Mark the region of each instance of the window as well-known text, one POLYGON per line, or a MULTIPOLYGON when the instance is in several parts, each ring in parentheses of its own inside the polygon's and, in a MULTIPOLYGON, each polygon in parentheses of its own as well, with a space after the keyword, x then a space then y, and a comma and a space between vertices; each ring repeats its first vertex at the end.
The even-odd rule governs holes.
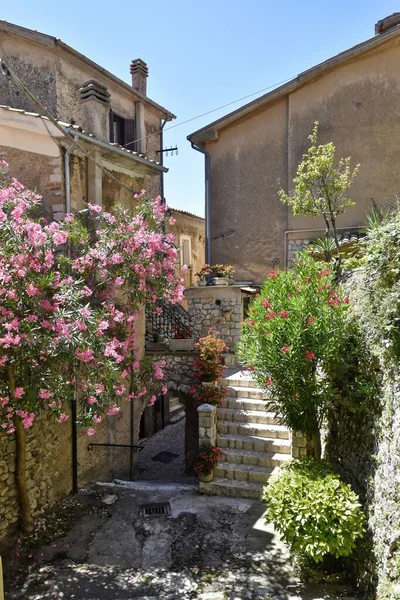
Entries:
POLYGON ((180 236, 180 262, 181 266, 186 265, 190 267, 192 263, 191 248, 191 238, 188 236, 180 236))
POLYGON ((135 134, 135 123, 134 119, 127 119, 120 116, 110 110, 109 133, 110 142, 125 146, 130 150, 136 151, 135 134))

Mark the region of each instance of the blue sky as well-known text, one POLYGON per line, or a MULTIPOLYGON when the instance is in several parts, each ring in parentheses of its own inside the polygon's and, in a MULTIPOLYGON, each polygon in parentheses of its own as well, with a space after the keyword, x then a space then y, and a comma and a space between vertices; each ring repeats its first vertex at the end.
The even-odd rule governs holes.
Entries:
MULTIPOLYGON (((126 81, 130 82, 129 66, 132 59, 140 57, 149 64, 148 96, 178 115, 174 125, 249 94, 276 84, 374 35, 374 23, 399 9, 398 2, 387 0, 337 0, 333 2, 310 0, 283 0, 279 2, 266 0, 168 0, 137 1, 71 0, 61 3, 57 0, 15 0, 0 7, 0 18, 58 37, 126 81)), ((165 145, 179 145, 179 155, 164 159, 170 171, 166 176, 166 198, 169 205, 202 215, 204 211, 203 156, 192 150, 185 136, 246 102, 239 103, 165 132, 165 145)))

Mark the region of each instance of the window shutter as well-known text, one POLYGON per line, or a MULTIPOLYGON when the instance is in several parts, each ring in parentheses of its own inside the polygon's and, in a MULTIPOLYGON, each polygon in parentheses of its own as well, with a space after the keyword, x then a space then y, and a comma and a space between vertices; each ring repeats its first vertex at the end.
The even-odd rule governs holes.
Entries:
POLYGON ((124 143, 125 147, 128 143, 127 149, 134 151, 136 150, 136 144, 132 143, 135 139, 135 123, 134 119, 125 119, 125 139, 124 143))
POLYGON ((112 144, 114 141, 114 137, 113 118, 113 112, 111 108, 109 111, 109 140, 112 144))

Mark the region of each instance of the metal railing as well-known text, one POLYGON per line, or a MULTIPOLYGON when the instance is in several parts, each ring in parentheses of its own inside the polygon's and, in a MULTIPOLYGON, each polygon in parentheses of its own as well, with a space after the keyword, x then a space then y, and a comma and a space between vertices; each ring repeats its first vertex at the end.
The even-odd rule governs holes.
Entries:
POLYGON ((162 300, 158 300, 155 307, 146 307, 146 341, 156 341, 156 337, 170 339, 179 337, 188 338, 192 337, 191 324, 191 318, 188 312, 179 304, 171 304, 162 300))

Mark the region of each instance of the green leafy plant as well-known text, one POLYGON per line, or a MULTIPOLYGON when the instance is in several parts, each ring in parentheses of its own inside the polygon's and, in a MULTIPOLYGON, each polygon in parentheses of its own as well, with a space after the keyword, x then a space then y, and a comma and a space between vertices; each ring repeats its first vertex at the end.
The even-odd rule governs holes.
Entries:
POLYGON ((276 529, 291 547, 291 551, 299 557, 300 561, 310 560, 319 564, 328 554, 337 558, 349 556, 355 548, 357 539, 361 538, 365 531, 365 518, 356 494, 330 467, 327 462, 308 458, 298 461, 290 461, 277 476, 272 477, 264 492, 264 500, 266 504, 266 522, 273 522, 276 529))
POLYGON ((389 358, 400 359, 400 215, 398 211, 382 220, 380 226, 369 227, 365 244, 366 249, 365 268, 365 288, 369 297, 368 314, 370 325, 370 336, 377 347, 379 353, 389 358))
MULTIPOLYGON (((290 206, 294 215, 301 214, 313 217, 322 215, 326 228, 326 238, 333 237, 338 256, 337 263, 337 272, 340 268, 340 246, 338 237, 336 220, 339 215, 345 212, 347 208, 355 204, 347 194, 359 169, 359 164, 352 170, 350 157, 336 161, 336 149, 333 143, 317 144, 319 122, 315 121, 309 140, 311 144, 298 166, 297 174, 293 181, 295 187, 290 194, 280 189, 279 196, 281 201, 290 206)), ((326 260, 331 258, 327 249, 326 260)))
POLYGON ((329 405, 335 401, 336 392, 327 373, 340 370, 346 363, 346 356, 341 352, 346 334, 345 314, 349 300, 339 288, 333 288, 333 272, 323 264, 314 261, 307 253, 303 252, 290 271, 272 271, 249 311, 250 317, 244 321, 241 339, 238 345, 238 352, 243 364, 253 370, 258 383, 270 391, 267 407, 288 427, 305 435, 308 441, 308 453, 319 459, 321 453, 320 428, 329 405))

